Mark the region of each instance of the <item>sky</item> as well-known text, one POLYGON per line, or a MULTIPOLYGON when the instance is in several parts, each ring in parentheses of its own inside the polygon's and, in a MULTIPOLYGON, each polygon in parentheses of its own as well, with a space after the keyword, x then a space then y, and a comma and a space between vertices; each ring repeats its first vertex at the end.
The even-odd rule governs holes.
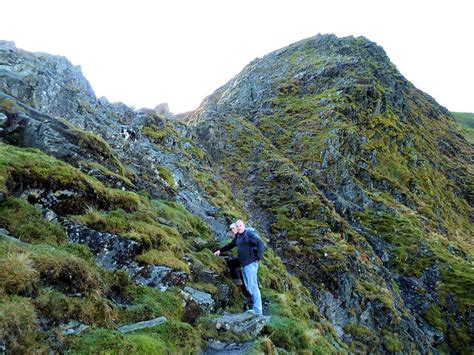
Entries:
POLYGON ((135 108, 152 107, 167 101, 172 112, 178 113, 196 109, 203 99, 236 75, 252 60, 297 41, 322 33, 332 33, 338 36, 364 36, 382 46, 392 61, 406 78, 451 111, 474 112, 474 28, 472 24, 474 4, 471 0, 430 1, 420 0, 311 0, 274 1, 260 0, 181 0, 165 1, 149 0, 115 1, 103 0, 7 0, 2 5, 2 18, 0 22, 0 39, 14 41, 19 48, 34 52, 43 52, 65 56, 75 65, 79 65, 98 97, 106 96, 110 102, 120 101, 135 108))

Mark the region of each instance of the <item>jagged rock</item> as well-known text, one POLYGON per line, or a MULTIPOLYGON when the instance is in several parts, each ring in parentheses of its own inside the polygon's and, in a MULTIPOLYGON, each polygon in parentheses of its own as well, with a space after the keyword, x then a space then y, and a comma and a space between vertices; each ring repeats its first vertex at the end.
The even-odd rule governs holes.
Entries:
POLYGON ((231 287, 225 283, 224 277, 212 271, 198 266, 192 263, 191 269, 193 280, 197 282, 213 284, 217 288, 216 301, 222 304, 226 304, 231 296, 231 287))
POLYGON ((211 325, 216 329, 222 331, 230 332, 238 336, 248 335, 254 337, 255 337, 260 333, 264 326, 266 322, 265 317, 257 315, 253 311, 248 311, 244 313, 234 314, 226 314, 218 318, 212 320, 211 325))
POLYGON ((127 333, 138 330, 153 327, 161 324, 167 321, 167 317, 159 317, 154 319, 146 321, 139 322, 132 324, 122 326, 116 329, 120 332, 123 333, 127 333))
POLYGON ((60 334, 64 336, 78 334, 79 334, 90 327, 89 326, 77 321, 71 321, 66 324, 60 325, 58 328, 60 332, 60 334))
POLYGON ((87 245, 96 258, 98 264, 107 269, 116 270, 128 266, 132 263, 134 258, 141 250, 140 244, 136 242, 118 235, 94 230, 82 225, 74 223, 68 220, 64 220, 63 224, 66 229, 69 242, 78 243, 87 245))
POLYGON ((162 291, 166 290, 169 286, 184 286, 189 279, 189 275, 184 272, 176 270, 166 266, 160 266, 152 265, 154 266, 136 267, 129 267, 128 270, 135 281, 138 284, 144 285, 155 288, 162 291))
POLYGON ((189 303, 196 303, 201 310, 201 314, 205 314, 211 312, 215 306, 215 302, 211 294, 197 290, 187 286, 181 291, 183 295, 185 300, 189 303))

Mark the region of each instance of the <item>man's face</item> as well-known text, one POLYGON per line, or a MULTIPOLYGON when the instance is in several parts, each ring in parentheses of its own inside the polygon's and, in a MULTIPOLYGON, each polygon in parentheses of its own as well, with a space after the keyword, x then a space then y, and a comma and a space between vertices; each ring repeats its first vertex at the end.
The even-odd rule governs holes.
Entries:
POLYGON ((236 227, 238 234, 243 233, 244 229, 245 231, 245 226, 243 222, 242 221, 238 221, 237 223, 236 221, 236 227))
POLYGON ((231 233, 234 235, 237 233, 237 229, 238 228, 234 227, 230 229, 231 233))

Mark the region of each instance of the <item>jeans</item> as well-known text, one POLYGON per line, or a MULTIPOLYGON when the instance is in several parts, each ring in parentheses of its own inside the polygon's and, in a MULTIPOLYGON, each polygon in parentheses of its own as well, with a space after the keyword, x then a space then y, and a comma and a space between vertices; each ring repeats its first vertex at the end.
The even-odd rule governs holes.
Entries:
POLYGON ((245 285, 252 298, 252 307, 256 314, 262 315, 262 304, 260 291, 258 285, 257 275, 258 267, 258 262, 256 261, 248 265, 242 267, 242 272, 244 280, 245 285))

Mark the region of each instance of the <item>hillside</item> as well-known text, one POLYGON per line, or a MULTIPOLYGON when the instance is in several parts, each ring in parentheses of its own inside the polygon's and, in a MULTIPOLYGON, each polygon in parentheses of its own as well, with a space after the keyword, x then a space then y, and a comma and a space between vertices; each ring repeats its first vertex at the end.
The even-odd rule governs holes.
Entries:
POLYGON ((310 290, 316 304, 343 338, 348 338, 352 350, 372 351, 387 331, 399 335, 407 353, 411 347, 425 353, 427 342, 444 351, 463 351, 472 341, 471 315, 474 291, 472 202, 472 147, 456 132, 455 123, 449 112, 402 77, 381 48, 364 38, 317 36, 291 45, 252 62, 243 71, 205 100, 201 107, 186 120, 223 174, 264 224, 274 248, 289 268, 310 290), (370 335, 362 341, 358 331, 370 335))
POLYGON ((474 144, 474 113, 452 112, 452 114, 455 119, 460 126, 460 130, 461 132, 469 143, 474 144))
POLYGON ((235 77, 203 101, 195 112, 174 117, 163 104, 153 109, 134 110, 122 104, 98 99, 79 68, 70 64, 66 58, 19 50, 10 42, 0 42, 0 345, 9 353, 47 351, 81 353, 98 351, 144 353, 165 351, 191 353, 279 353, 302 351, 317 353, 437 353, 471 353, 474 339, 474 257, 472 212, 473 148, 459 133, 450 113, 400 75, 381 47, 364 38, 317 35, 254 60, 235 77), (230 279, 223 260, 211 253, 227 240, 227 225, 239 217, 255 226, 268 245, 259 273, 266 318, 241 316, 245 297, 230 279), (230 331, 217 330, 229 312, 245 323, 229 326, 230 331), (124 332, 128 325, 153 320, 146 328, 124 332))

